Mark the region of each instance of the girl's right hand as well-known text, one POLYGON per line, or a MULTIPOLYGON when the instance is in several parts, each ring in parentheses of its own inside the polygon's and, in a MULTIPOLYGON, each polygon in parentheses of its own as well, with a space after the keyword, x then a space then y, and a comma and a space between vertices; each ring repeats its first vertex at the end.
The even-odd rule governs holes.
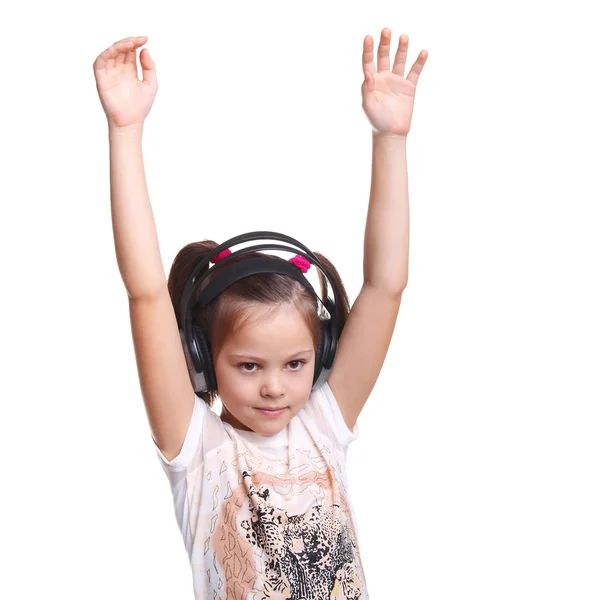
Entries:
POLYGON ((110 125, 117 127, 124 127, 143 123, 152 106, 158 88, 155 65, 147 49, 143 49, 140 53, 140 63, 142 68, 143 80, 138 79, 136 59, 136 50, 147 42, 147 36, 127 38, 113 44, 97 57, 93 65, 97 88, 101 103, 110 125))

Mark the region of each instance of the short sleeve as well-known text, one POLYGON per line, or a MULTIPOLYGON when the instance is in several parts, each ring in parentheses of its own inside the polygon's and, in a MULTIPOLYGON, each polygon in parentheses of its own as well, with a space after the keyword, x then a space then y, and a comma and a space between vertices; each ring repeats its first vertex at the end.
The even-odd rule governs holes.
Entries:
POLYGON ((195 402, 194 407, 186 435, 181 449, 178 455, 169 462, 157 446, 156 448, 157 454, 165 470, 172 473, 185 470, 187 469, 192 461, 193 457, 197 455, 202 439, 202 431, 207 409, 206 403, 195 395, 194 396, 195 402))
POLYGON ((344 420, 337 401, 332 391, 327 382, 325 382, 315 390, 316 398, 318 404, 321 412, 330 432, 340 445, 345 449, 353 441, 359 437, 359 433, 358 424, 356 423, 353 430, 350 431, 344 420))

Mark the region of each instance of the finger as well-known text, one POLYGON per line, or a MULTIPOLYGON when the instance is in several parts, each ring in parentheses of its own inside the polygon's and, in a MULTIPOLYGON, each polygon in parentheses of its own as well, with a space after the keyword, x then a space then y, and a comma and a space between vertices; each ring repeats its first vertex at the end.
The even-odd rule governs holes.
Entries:
POLYGON ((134 48, 133 46, 129 51, 123 53, 123 64, 136 66, 136 59, 137 55, 135 46, 134 48))
POLYGON ((135 53, 135 49, 131 43, 127 43, 127 44, 118 50, 118 54, 115 60, 115 65, 122 65, 125 63, 128 56, 132 51, 135 53))
POLYGON ((114 44, 113 45, 118 53, 114 58, 112 65, 110 63, 106 66, 113 66, 122 65, 124 62, 128 52, 133 48, 133 41, 129 40, 121 41, 114 44))
POLYGON ((131 64, 136 65, 136 50, 145 44, 148 40, 147 36, 140 36, 136 38, 132 38, 133 42, 133 48, 126 54, 125 61, 126 64, 131 64))
POLYGON ((384 28, 381 33, 380 42, 378 49, 377 65, 378 71, 389 71, 390 63, 389 53, 390 53, 391 30, 388 28, 384 28))
POLYGON ((116 48, 112 45, 101 53, 96 59, 93 65, 95 71, 105 68, 108 66, 114 66, 114 59, 118 56, 118 52, 116 48))
POLYGON ((411 69, 406 79, 410 81, 416 85, 418 81, 419 76, 423 68, 428 56, 427 50, 422 50, 414 64, 411 69))
POLYGON ((147 36, 140 36, 136 37, 130 37, 115 43, 115 45, 119 53, 115 60, 115 65, 130 64, 136 65, 136 50, 147 41, 147 36))
POLYGON ((153 87, 157 86, 156 68, 154 63, 147 48, 144 48, 140 53, 140 61, 142 69, 143 78, 143 82, 153 87))
POLYGON ((126 57, 124 56, 120 56, 123 52, 129 53, 131 48, 136 48, 144 44, 148 40, 147 36, 138 36, 126 38, 114 43, 97 57, 96 61, 94 63, 94 70, 113 67, 116 62, 123 62, 126 57))
POLYGON ((404 76, 406 60, 407 55, 409 38, 406 34, 402 34, 399 40, 398 49, 396 53, 393 67, 392 72, 397 75, 404 76))
POLYGON ((119 59, 119 55, 126 49, 128 50, 132 43, 124 42, 117 42, 109 47, 99 55, 94 63, 94 70, 96 71, 105 68, 111 68, 115 66, 115 62, 119 59))
POLYGON ((374 53, 373 51, 374 47, 373 38, 368 35, 364 38, 363 45, 363 52, 362 56, 363 74, 366 76, 367 73, 376 74, 376 67, 374 63, 374 53))
POLYGON ((125 38, 114 43, 115 46, 124 43, 131 42, 135 43, 137 40, 142 39, 147 39, 147 37, 145 36, 133 36, 125 38))

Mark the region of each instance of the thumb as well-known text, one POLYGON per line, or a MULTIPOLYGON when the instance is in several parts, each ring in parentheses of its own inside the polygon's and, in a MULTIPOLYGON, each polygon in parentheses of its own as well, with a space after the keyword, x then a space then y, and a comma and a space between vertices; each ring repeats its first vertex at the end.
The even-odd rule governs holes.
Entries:
POLYGON ((145 47, 140 53, 140 62, 142 69, 143 78, 143 82, 152 86, 153 87, 157 87, 157 81, 155 64, 150 55, 149 51, 145 47))

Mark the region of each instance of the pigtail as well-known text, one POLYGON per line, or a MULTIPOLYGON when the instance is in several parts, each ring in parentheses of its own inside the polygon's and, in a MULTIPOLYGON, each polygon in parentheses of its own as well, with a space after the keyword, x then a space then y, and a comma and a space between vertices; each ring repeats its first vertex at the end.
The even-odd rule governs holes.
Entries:
POLYGON ((180 250, 175 257, 170 270, 167 283, 170 296, 177 315, 179 318, 179 309, 185 287, 197 265, 213 250, 217 247, 217 243, 211 240, 206 240, 199 242, 194 242, 187 245, 180 250))
MULTIPOLYGON (((340 329, 339 334, 342 331, 350 311, 348 296, 342 280, 335 266, 323 255, 317 252, 313 252, 324 268, 328 276, 336 288, 336 292, 338 293, 342 300, 341 306, 338 307, 338 313, 340 329)), ((325 278, 321 271, 317 268, 320 284, 322 299, 325 295, 327 287, 325 278)), ((329 295, 332 296, 332 291, 329 295)))

